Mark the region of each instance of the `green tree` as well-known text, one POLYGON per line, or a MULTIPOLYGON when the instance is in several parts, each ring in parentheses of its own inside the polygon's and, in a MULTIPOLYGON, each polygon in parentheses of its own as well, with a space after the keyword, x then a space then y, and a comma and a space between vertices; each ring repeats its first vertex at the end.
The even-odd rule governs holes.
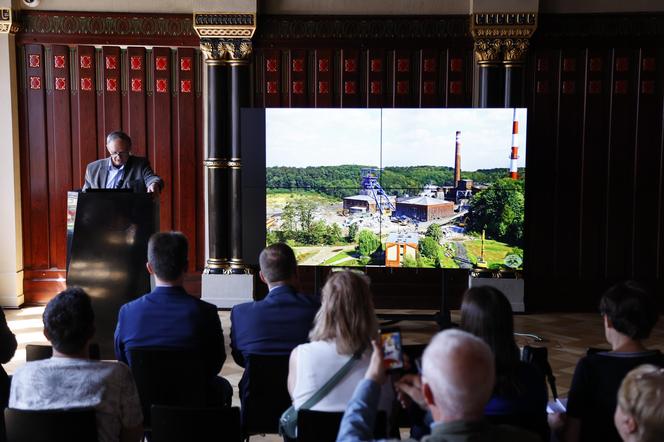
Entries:
POLYGON ((413 268, 414 267, 418 267, 417 259, 410 256, 404 256, 402 262, 402 266, 405 267, 409 267, 413 268))
POLYGON ((419 241, 419 251, 421 255, 428 258, 434 259, 439 255, 440 246, 437 241, 433 238, 429 236, 426 236, 419 241))
POLYGON ((487 237, 511 244, 520 246, 523 242, 524 202, 524 180, 514 180, 507 178, 497 180, 492 186, 473 196, 470 202, 470 213, 467 226, 468 231, 480 233, 484 228, 487 237))
POLYGON ((357 223, 354 223, 349 226, 347 240, 350 242, 354 242, 358 232, 358 227, 357 223))
POLYGON ((435 223, 432 223, 427 229, 425 235, 428 237, 432 238, 435 242, 439 244, 441 239, 442 239, 442 229, 440 225, 435 223))
POLYGON ((340 243, 343 241, 343 233, 341 227, 336 223, 331 224, 333 225, 328 225, 326 230, 325 243, 328 245, 332 245, 340 243))
POLYGON ((358 253, 362 256, 370 256, 381 244, 379 237, 371 231, 367 229, 364 229, 359 232, 358 237, 358 253))

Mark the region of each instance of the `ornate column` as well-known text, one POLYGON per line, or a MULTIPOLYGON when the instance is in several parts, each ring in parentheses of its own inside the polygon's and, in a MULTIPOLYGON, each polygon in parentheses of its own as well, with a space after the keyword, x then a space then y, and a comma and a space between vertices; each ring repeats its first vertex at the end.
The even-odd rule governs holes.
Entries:
POLYGON ((203 279, 203 296, 220 307, 230 307, 236 302, 247 300, 247 291, 250 300, 253 289, 251 270, 242 260, 241 174, 242 166, 240 120, 240 108, 250 105, 249 68, 252 49, 251 39, 256 27, 256 13, 194 13, 194 27, 201 39, 201 49, 205 56, 207 79, 207 158, 204 162, 207 172, 208 234, 209 253, 203 279), (235 301, 220 301, 215 298, 224 293, 231 295, 235 301), (226 275, 223 280, 211 278, 212 275, 226 275))
POLYGON ((472 14, 470 27, 471 33, 475 41, 474 48, 479 71, 478 92, 478 101, 479 107, 518 107, 523 106, 524 90, 524 76, 523 72, 526 54, 529 46, 529 40, 537 26, 537 13, 531 12, 516 12, 512 13, 480 13, 472 14))
POLYGON ((0 185, 3 190, 0 196, 0 200, 3 210, 0 214, 0 229, 4 232, 0 239, 0 247, 4 252, 0 258, 0 305, 7 307, 17 307, 23 304, 23 262, 21 212, 21 199, 19 153, 18 103, 19 83, 17 79, 17 68, 15 36, 19 28, 11 8, 0 7, 0 94, 3 98, 0 102, 0 152, 5 160, 0 163, 0 185))

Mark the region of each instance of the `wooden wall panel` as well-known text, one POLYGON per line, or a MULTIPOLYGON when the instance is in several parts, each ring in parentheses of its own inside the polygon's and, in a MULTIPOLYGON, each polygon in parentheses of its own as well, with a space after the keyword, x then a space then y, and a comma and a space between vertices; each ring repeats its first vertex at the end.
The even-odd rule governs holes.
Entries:
POLYGON ((418 103, 419 107, 439 107, 444 103, 440 92, 445 88, 447 72, 444 68, 446 64, 446 50, 445 56, 441 58, 441 52, 434 49, 425 49, 420 51, 418 55, 419 73, 419 84, 418 103))
POLYGON ((97 102, 98 108, 98 158, 103 158, 107 156, 105 137, 109 133, 116 130, 122 130, 122 106, 121 99, 122 89, 121 66, 121 52, 119 47, 110 47, 106 46, 97 52, 97 63, 100 68, 98 71, 99 78, 98 87, 98 93, 100 97, 97 102))
POLYGON ((360 52, 358 49, 341 49, 339 57, 339 63, 335 64, 338 68, 338 74, 339 82, 336 89, 339 93, 340 100, 338 101, 341 107, 347 108, 360 107, 362 104, 362 81, 361 74, 362 70, 360 52))
POLYGON ((313 75, 314 81, 314 96, 315 98, 313 102, 315 107, 332 107, 334 102, 339 102, 334 99, 335 83, 333 79, 334 63, 333 51, 329 49, 322 49, 318 50, 314 50, 314 71, 313 75))
POLYGON ((142 47, 130 47, 125 51, 123 51, 123 108, 122 116, 123 120, 123 129, 132 138, 132 151, 135 155, 142 156, 146 156, 147 150, 146 117, 146 91, 147 87, 146 72, 146 49, 142 47))
POLYGON ((381 49, 370 49, 365 52, 365 64, 367 68, 366 82, 364 86, 364 92, 366 96, 365 100, 368 108, 376 108, 384 107, 387 102, 386 98, 387 90, 387 70, 388 64, 385 50, 381 49))
POLYGON ((96 92, 97 88, 95 48, 91 46, 78 46, 75 50, 71 64, 74 74, 71 81, 72 93, 72 100, 71 104, 72 116, 71 120, 72 128, 72 188, 77 189, 84 185, 85 172, 87 164, 97 159, 97 143, 96 92))
POLYGON ((154 169, 155 173, 162 177, 166 184, 160 195, 160 230, 171 230, 173 221, 172 212, 173 187, 171 129, 171 92, 173 87, 172 80, 172 60, 170 48, 155 48, 152 50, 149 68, 152 72, 150 85, 151 88, 148 107, 148 157, 154 169))

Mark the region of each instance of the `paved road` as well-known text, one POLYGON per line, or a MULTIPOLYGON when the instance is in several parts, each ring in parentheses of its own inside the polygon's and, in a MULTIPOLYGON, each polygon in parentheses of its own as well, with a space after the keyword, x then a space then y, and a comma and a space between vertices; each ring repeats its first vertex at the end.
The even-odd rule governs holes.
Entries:
POLYGON ((468 257, 466 249, 464 245, 460 242, 454 242, 455 247, 456 249, 456 253, 454 259, 458 264, 460 268, 469 269, 474 268, 468 257))
POLYGON ((316 253, 298 264, 305 265, 320 265, 324 262, 331 258, 342 251, 349 251, 354 249, 356 245, 350 245, 348 246, 322 246, 302 247, 298 247, 297 250, 302 252, 311 251, 316 251, 316 253))

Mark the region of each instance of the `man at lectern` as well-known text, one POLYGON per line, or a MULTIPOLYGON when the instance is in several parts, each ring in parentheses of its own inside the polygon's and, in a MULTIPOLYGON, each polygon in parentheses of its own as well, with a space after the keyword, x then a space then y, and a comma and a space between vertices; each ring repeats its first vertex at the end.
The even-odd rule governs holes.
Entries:
POLYGON ((93 162, 87 165, 83 190, 94 189, 130 189, 138 193, 154 193, 158 195, 163 187, 163 180, 153 172, 147 159, 143 157, 131 156, 131 150, 132 144, 131 139, 127 134, 121 131, 113 131, 106 136, 106 146, 110 156, 93 162))

